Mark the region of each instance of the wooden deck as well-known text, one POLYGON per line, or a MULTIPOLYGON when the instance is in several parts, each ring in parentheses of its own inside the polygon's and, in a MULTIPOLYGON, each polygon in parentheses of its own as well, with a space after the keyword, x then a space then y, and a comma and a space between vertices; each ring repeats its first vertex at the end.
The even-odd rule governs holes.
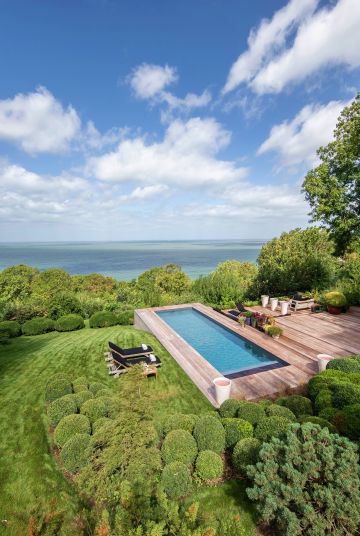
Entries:
MULTIPOLYGON (((250 374, 232 380, 231 398, 251 400, 274 397, 288 392, 301 392, 302 388, 318 370, 317 354, 324 353, 339 357, 356 353, 360 355, 360 308, 352 308, 345 314, 334 316, 327 313, 312 313, 304 311, 286 316, 279 316, 275 313, 277 325, 283 328, 284 335, 277 341, 250 326, 242 327, 235 321, 200 303, 135 310, 135 326, 146 331, 153 333, 213 405, 217 406, 212 380, 222 375, 191 346, 174 331, 157 315, 156 311, 189 307, 193 307, 248 340, 267 350, 288 364, 283 367, 250 374)), ((264 311, 263 307, 257 306, 247 309, 264 311)))

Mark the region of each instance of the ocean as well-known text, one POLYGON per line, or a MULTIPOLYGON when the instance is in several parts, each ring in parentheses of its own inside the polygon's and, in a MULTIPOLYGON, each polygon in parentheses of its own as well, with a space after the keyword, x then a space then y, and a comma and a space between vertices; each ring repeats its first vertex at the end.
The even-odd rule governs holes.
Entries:
POLYGON ((122 280, 131 280, 149 268, 169 263, 178 264, 192 278, 207 274, 215 268, 217 264, 225 260, 234 259, 241 261, 251 261, 255 262, 261 247, 267 240, 248 240, 178 241, 89 242, 18 243, 0 243, 0 269, 17 264, 27 264, 42 269, 53 267, 62 268, 72 274, 87 274, 96 272, 122 280))

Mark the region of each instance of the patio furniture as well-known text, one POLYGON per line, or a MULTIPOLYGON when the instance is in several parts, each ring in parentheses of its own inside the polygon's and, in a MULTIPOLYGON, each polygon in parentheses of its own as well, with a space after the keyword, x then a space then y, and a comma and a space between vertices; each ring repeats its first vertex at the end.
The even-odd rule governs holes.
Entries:
POLYGON ((108 344, 111 352, 114 352, 123 357, 126 358, 140 357, 141 356, 148 355, 153 352, 153 350, 150 345, 145 345, 145 344, 139 347, 127 348, 126 349, 118 346, 110 341, 109 342, 108 344))
POLYGON ((289 307, 291 311, 296 312, 300 310, 303 310, 310 309, 313 304, 314 304, 314 299, 306 299, 300 300, 292 299, 291 298, 289 307))
POLYGON ((160 358, 152 354, 150 355, 143 355, 139 357, 133 358, 125 358, 121 356, 115 352, 111 352, 112 360, 111 364, 108 366, 112 367, 114 365, 119 369, 127 369, 138 364, 143 364, 154 367, 158 367, 161 366, 161 362, 160 358))

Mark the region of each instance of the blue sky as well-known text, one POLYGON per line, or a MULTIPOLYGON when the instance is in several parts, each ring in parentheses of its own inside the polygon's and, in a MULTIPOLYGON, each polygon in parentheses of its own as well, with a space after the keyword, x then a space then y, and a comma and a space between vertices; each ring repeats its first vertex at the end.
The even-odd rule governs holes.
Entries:
POLYGON ((103 240, 221 238, 268 238, 291 228, 308 224, 308 210, 300 190, 305 172, 316 164, 316 147, 330 141, 340 110, 354 98, 360 82, 360 4, 358 0, 319 1, 307 0, 241 2, 233 0, 133 1, 97 0, 57 1, 3 0, 1 4, 0 37, 0 228, 1 240, 103 240))

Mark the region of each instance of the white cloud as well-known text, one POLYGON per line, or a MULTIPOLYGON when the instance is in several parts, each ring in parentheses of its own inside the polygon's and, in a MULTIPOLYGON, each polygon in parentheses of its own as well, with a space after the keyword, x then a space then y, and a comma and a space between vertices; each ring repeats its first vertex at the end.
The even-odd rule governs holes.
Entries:
POLYGON ((250 81, 263 65, 266 60, 283 46, 289 33, 293 30, 295 25, 299 24, 303 19, 313 13, 319 1, 319 0, 291 0, 288 4, 274 14, 271 20, 263 19, 257 29, 251 31, 248 40, 248 49, 243 53, 238 58, 231 68, 223 93, 227 93, 242 83, 250 81))
POLYGON ((317 105, 313 104, 305 106, 291 121, 285 121, 277 125, 273 126, 268 137, 262 144, 258 150, 258 154, 263 154, 269 151, 275 151, 278 155, 280 159, 280 163, 285 166, 296 166, 303 163, 309 165, 313 165, 317 160, 316 151, 319 146, 326 144, 332 139, 335 126, 341 111, 348 103, 340 101, 332 101, 325 105, 317 105))
POLYGON ((233 161, 219 159, 215 155, 230 143, 230 133, 221 126, 218 122, 211 118, 205 119, 193 118, 187 121, 175 120, 169 125, 161 142, 147 144, 143 138, 139 137, 122 141, 116 150, 88 160, 87 171, 98 179, 112 182, 133 181, 166 184, 172 183, 186 187, 226 183, 243 178, 247 172, 246 168, 237 166, 233 161))
POLYGON ((81 122, 77 113, 72 106, 68 106, 66 110, 45 87, 39 87, 35 92, 27 94, 18 94, 12 99, 0 100, 0 139, 16 143, 25 151, 31 154, 42 153, 58 153, 66 150, 69 144, 80 131, 81 122))
POLYGON ((152 185, 143 187, 137 187, 129 194, 121 196, 121 200, 128 201, 142 201, 147 200, 154 197, 160 196, 162 197, 169 192, 169 186, 161 184, 156 185, 152 185))

